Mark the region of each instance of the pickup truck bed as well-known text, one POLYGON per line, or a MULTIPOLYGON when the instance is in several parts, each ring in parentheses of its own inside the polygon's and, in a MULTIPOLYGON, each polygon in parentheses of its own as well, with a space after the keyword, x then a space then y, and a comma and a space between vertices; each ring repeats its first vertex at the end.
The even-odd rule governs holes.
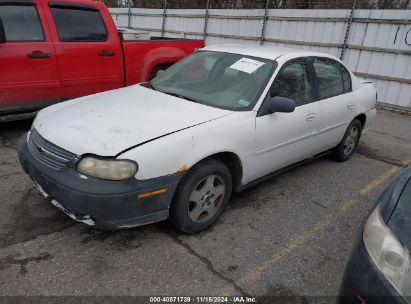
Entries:
POLYGON ((107 8, 102 2, 87 0, 0 0, 0 71, 0 122, 22 118, 42 107, 65 100, 131 85, 148 80, 157 70, 165 68, 205 45, 202 40, 177 39, 162 39, 154 36, 149 40, 130 41, 124 40, 118 31, 107 8))

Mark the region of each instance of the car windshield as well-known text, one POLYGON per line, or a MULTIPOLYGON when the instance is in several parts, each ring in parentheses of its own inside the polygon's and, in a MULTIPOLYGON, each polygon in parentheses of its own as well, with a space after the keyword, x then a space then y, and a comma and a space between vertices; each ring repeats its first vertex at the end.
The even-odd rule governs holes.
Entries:
POLYGON ((203 104, 220 108, 232 110, 247 110, 253 107, 265 86, 276 65, 275 61, 236 54, 208 51, 200 51, 180 61, 153 79, 150 84, 153 89, 168 94, 203 104))

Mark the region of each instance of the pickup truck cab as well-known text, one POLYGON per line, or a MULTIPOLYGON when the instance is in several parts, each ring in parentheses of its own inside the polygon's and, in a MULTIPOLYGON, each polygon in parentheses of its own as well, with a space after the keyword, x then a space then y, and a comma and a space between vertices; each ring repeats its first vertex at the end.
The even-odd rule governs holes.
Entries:
POLYGON ((204 41, 184 39, 164 39, 153 37, 149 40, 129 41, 122 39, 123 35, 117 29, 107 8, 102 2, 86 0, 0 0, 0 121, 24 118, 32 112, 42 107, 65 100, 131 85, 149 79, 157 70, 166 68, 204 45, 204 41))
POLYGON ((190 233, 204 230, 218 220, 233 191, 239 191, 298 163, 331 151, 337 161, 346 161, 351 157, 360 137, 368 128, 375 115, 376 92, 372 84, 358 80, 341 61, 327 54, 256 46, 222 45, 204 48, 185 58, 154 78, 151 82, 67 101, 41 110, 34 121, 32 130, 21 138, 18 145, 20 162, 42 193, 63 211, 78 221, 106 229, 127 228, 170 218, 177 228, 190 233))

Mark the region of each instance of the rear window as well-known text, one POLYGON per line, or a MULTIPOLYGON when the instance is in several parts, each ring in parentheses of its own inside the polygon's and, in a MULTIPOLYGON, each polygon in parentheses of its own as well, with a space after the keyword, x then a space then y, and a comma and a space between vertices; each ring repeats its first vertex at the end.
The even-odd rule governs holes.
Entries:
POLYGON ((0 17, 3 23, 5 33, 6 41, 9 42, 15 42, 19 41, 21 42, 44 41, 44 36, 40 20, 35 5, 18 5, 8 4, 6 5, 0 5, 0 17))
POLYGON ((98 42, 107 40, 108 36, 104 23, 98 10, 84 8, 57 6, 52 6, 51 11, 53 16, 60 41, 67 42, 98 42))

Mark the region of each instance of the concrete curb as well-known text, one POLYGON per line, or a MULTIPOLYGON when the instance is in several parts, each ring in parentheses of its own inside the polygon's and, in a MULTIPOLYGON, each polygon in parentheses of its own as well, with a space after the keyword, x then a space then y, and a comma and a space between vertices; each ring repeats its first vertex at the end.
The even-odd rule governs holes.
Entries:
POLYGON ((407 107, 394 105, 381 102, 377 102, 376 107, 382 109, 402 114, 411 116, 411 107, 407 107))

